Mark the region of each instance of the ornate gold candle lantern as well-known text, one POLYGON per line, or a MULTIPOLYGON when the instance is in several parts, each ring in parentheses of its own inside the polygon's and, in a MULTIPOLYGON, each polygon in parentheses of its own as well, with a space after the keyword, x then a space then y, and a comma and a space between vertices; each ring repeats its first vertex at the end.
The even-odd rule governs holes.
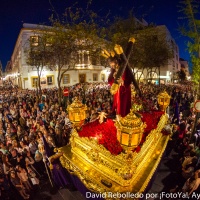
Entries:
POLYGON ((117 129, 117 138, 120 143, 125 151, 127 152, 132 150, 134 149, 140 144, 144 130, 146 127, 146 123, 143 123, 140 117, 138 117, 134 114, 134 110, 132 108, 127 116, 123 117, 118 116, 118 120, 116 121, 115 125, 117 129))
POLYGON ((166 91, 163 92, 159 93, 157 98, 159 106, 160 106, 160 108, 162 111, 166 111, 167 108, 170 103, 170 101, 171 95, 170 97, 166 91))
POLYGON ((77 129, 78 130, 80 129, 83 124, 86 117, 86 114, 87 106, 83 104, 79 101, 77 97, 75 97, 75 99, 72 103, 72 104, 67 107, 67 110, 69 114, 69 118, 72 123, 73 123, 73 127, 77 129))

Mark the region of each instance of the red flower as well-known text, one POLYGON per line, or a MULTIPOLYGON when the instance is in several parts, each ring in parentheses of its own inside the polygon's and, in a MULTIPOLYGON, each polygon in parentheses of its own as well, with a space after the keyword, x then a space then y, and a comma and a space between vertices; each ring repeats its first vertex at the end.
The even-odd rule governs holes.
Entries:
POLYGON ((100 125, 98 120, 97 120, 91 123, 84 125, 82 129, 79 133, 79 136, 82 137, 94 137, 98 139, 98 143, 103 145, 106 149, 110 151, 112 154, 117 155, 122 152, 122 148, 120 144, 117 139, 117 131, 114 125, 114 122, 110 119, 108 119, 107 122, 101 124, 100 125))
MULTIPOLYGON (((116 155, 120 154, 123 150, 118 140, 117 139, 117 131, 113 121, 111 119, 107 119, 106 123, 99 124, 99 121, 97 120, 93 122, 83 125, 82 130, 78 132, 79 136, 82 137, 94 138, 94 137, 98 139, 98 143, 102 145, 113 154, 116 155)), ((142 139, 139 146, 135 149, 136 153, 140 151, 140 147, 145 141, 147 136, 151 130, 156 128, 160 118, 163 113, 164 112, 158 111, 152 111, 152 113, 145 113, 147 112, 140 113, 142 116, 142 121, 147 123, 147 127, 144 132, 142 139)))

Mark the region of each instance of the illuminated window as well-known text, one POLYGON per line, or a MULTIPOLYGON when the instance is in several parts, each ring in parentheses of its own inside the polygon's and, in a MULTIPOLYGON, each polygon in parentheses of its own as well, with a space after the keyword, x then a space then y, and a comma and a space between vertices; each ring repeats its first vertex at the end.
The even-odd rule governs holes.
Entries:
POLYGON ((34 77, 32 79, 32 87, 37 87, 38 85, 38 78, 34 77))
POLYGON ((69 84, 70 82, 70 75, 68 74, 64 74, 63 77, 63 84, 69 84))
POLYGON ((140 80, 139 79, 141 80, 144 79, 144 76, 142 72, 136 72, 135 75, 136 80, 140 80))
POLYGON ((101 80, 104 81, 105 81, 105 74, 101 74, 101 80))
POLYGON ((46 85, 47 84, 47 80, 46 77, 42 77, 40 80, 40 84, 42 85, 46 85))
POLYGON ((156 72, 149 72, 148 77, 149 78, 154 78, 152 79, 158 78, 158 76, 156 72))
POLYGON ((38 36, 30 36, 30 42, 31 46, 38 46, 39 42, 38 44, 39 41, 38 36))
POLYGON ((46 39, 46 46, 52 46, 52 37, 50 37, 46 39))
POLYGON ((98 81, 98 74, 97 73, 93 73, 93 81, 98 81))
POLYGON ((89 52, 84 51, 83 55, 84 57, 84 64, 88 64, 89 63, 88 60, 89 62, 88 56, 89 58, 89 52))
POLYGON ((51 76, 47 76, 47 85, 53 85, 53 79, 54 81, 52 74, 51 76))

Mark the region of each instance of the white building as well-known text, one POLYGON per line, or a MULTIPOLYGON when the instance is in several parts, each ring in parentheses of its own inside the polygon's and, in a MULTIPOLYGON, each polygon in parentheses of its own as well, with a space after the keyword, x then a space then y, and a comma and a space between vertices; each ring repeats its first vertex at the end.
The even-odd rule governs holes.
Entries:
MULTIPOLYGON (((37 36, 36 34, 37 30, 41 30, 43 26, 32 24, 23 24, 23 28, 21 29, 15 45, 13 53, 11 59, 6 67, 6 79, 11 80, 13 85, 17 85, 24 89, 32 89, 36 88, 38 79, 37 71, 33 66, 28 66, 26 62, 26 58, 25 49, 27 49, 27 45, 30 45, 28 41, 33 38, 37 43, 37 36)), ((91 82, 97 82, 106 81, 110 70, 91 60, 89 52, 83 51, 79 53, 79 58, 75 70, 68 71, 63 75, 62 82, 62 86, 68 86, 73 85, 78 83, 91 82)), ((154 27, 156 33, 164 33, 166 40, 170 45, 172 49, 173 53, 173 58, 169 60, 165 66, 160 66, 160 77, 161 83, 166 83, 173 82, 176 72, 180 70, 179 55, 179 49, 166 26, 163 25, 154 27)), ((41 77, 41 87, 45 88, 56 87, 57 85, 57 79, 58 71, 53 71, 46 67, 44 67, 41 77)), ((158 82, 158 78, 159 74, 157 70, 150 72, 144 70, 143 72, 139 71, 135 74, 136 78, 141 77, 140 80, 144 79, 148 80, 149 79, 153 80, 154 82, 158 82)), ((142 26, 147 26, 148 24, 144 20, 140 22, 138 19, 138 24, 142 26)))
POLYGON ((174 82, 174 77, 176 74, 176 72, 180 70, 179 55, 179 50, 178 46, 175 41, 172 37, 169 31, 166 26, 158 26, 158 28, 166 32, 166 39, 168 43, 169 43, 173 53, 173 58, 169 60, 167 65, 161 67, 161 79, 165 80, 165 82, 174 82))
POLYGON ((183 68, 186 74, 187 78, 187 80, 190 80, 191 78, 190 74, 189 69, 188 61, 187 61, 182 58, 179 59, 180 65, 180 67, 183 68))
MULTIPOLYGON (((36 31, 42 27, 34 24, 23 24, 23 28, 21 29, 16 42, 11 58, 6 67, 6 75, 5 80, 11 80, 13 85, 17 85, 24 89, 28 88, 29 89, 33 89, 36 87, 38 79, 37 70, 33 67, 27 65, 26 60, 26 56, 25 51, 30 42, 28 42, 30 38, 37 38, 36 31)), ((79 61, 76 66, 75 70, 68 71, 63 75, 62 86, 68 86, 73 85, 78 83, 91 82, 97 82, 106 81, 109 73, 109 69, 104 67, 97 63, 95 64, 91 62, 89 52, 83 51, 79 53, 79 61)), ((58 72, 57 70, 53 71, 46 67, 44 67, 41 76, 41 87, 44 88, 57 87, 57 76, 58 72)))
MULTIPOLYGON (((179 49, 175 41, 172 37, 169 31, 165 25, 161 25, 153 28, 152 28, 154 33, 155 32, 157 36, 162 35, 162 37, 165 36, 166 41, 171 49, 173 53, 173 57, 170 59, 168 61, 165 66, 160 66, 160 79, 161 83, 167 83, 174 82, 174 77, 176 74, 176 72, 180 70, 179 55, 179 49)), ((159 75, 158 68, 154 68, 156 69, 151 72, 146 71, 148 70, 144 70, 143 72, 139 71, 136 74, 136 80, 139 76, 140 77, 140 81, 141 80, 147 79, 145 80, 151 79, 152 83, 153 82, 159 83, 158 82, 159 75)))

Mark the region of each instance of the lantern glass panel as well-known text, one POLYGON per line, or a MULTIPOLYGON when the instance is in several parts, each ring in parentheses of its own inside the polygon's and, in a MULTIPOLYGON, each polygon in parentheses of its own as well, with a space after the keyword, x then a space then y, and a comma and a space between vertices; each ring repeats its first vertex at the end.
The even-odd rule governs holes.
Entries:
POLYGON ((122 143, 123 145, 127 145, 128 147, 129 141, 129 134, 123 133, 122 134, 122 143))
POLYGON ((82 119, 82 117, 81 113, 78 113, 79 119, 80 122, 82 119))
POLYGON ((120 143, 121 141, 121 134, 118 130, 117 132, 117 139, 120 143))
POLYGON ((69 118, 72 122, 74 119, 73 115, 70 111, 69 113, 69 118))
POLYGON ((80 117, 79 113, 74 113, 75 117, 75 120, 73 121, 78 121, 76 122, 80 121, 80 117))
POLYGON ((132 134, 131 146, 135 146, 139 145, 140 141, 139 142, 140 137, 139 139, 140 135, 141 134, 132 134))

